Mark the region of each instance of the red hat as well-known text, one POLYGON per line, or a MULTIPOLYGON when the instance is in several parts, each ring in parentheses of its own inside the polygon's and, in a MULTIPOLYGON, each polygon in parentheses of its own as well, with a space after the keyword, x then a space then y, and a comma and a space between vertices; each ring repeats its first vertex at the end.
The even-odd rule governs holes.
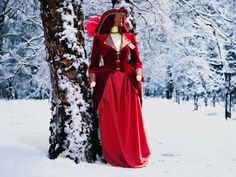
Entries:
POLYGON ((86 23, 86 30, 87 30, 90 37, 94 35, 94 33, 97 34, 108 34, 113 26, 118 26, 121 31, 124 32, 129 32, 125 22, 126 16, 126 11, 122 9, 114 9, 106 11, 102 16, 100 16, 98 15, 92 18, 90 18, 86 23), (100 19, 99 22, 96 26, 95 32, 94 29, 94 21, 98 21, 98 17, 100 19), (92 26, 93 23, 93 28, 89 27, 92 26), (93 21, 89 20, 92 19, 93 19, 93 21), (97 20, 94 20, 95 19, 97 20))

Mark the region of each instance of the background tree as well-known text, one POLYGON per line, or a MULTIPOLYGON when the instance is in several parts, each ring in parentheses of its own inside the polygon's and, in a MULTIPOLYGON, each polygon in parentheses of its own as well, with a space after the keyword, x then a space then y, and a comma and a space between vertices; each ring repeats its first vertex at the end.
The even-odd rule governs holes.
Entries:
POLYGON ((48 84, 49 86, 48 68, 45 61, 45 50, 41 20, 39 13, 39 2, 36 0, 4 0, 0 2, 0 76, 0 98, 15 99, 29 98, 40 99, 49 98, 49 93, 48 84))
POLYGON ((95 159, 96 149, 95 144, 97 143, 96 134, 96 130, 94 129, 95 115, 92 109, 91 91, 88 87, 88 83, 86 74, 87 68, 87 58, 84 45, 83 28, 83 16, 82 1, 67 0, 61 1, 54 0, 50 1, 45 0, 41 0, 41 13, 46 41, 46 45, 48 52, 48 58, 47 58, 50 70, 52 90, 51 102, 52 104, 52 118, 50 124, 50 130, 51 134, 50 139, 49 158, 56 158, 58 155, 71 158, 77 163, 81 161, 87 161, 91 162, 95 159))

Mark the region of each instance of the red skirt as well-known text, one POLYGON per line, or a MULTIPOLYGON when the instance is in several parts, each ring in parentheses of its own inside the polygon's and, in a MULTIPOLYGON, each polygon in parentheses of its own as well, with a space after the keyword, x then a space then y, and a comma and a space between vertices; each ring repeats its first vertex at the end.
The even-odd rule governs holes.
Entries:
POLYGON ((102 97, 98 106, 99 122, 103 155, 106 161, 112 165, 116 166, 129 167, 143 167, 147 165, 150 152, 146 138, 142 117, 141 106, 139 98, 137 89, 133 86, 127 74, 117 71, 114 73, 110 74, 107 80, 102 97))

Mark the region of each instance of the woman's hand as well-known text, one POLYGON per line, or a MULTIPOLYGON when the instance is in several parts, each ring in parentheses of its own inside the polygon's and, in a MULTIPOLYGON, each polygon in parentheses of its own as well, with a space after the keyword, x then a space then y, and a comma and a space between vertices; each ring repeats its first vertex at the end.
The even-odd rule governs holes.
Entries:
POLYGON ((143 76, 137 75, 136 77, 137 81, 141 81, 142 77, 143 76))
POLYGON ((94 74, 90 74, 89 77, 89 83, 91 88, 95 87, 96 85, 96 75, 94 74))
POLYGON ((136 68, 136 77, 137 81, 141 81, 142 79, 142 69, 140 68, 136 68))
POLYGON ((92 88, 96 86, 96 82, 92 82, 91 84, 90 82, 90 88, 92 88))

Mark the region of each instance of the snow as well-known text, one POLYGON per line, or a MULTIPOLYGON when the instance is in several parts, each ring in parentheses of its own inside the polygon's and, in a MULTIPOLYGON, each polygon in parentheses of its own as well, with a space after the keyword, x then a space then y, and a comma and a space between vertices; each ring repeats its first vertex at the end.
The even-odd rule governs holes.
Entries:
POLYGON ((139 169, 134 169, 115 167, 97 162, 94 164, 90 164, 83 162, 75 165, 74 161, 60 157, 55 160, 50 160, 47 156, 49 132, 49 123, 51 116, 50 109, 50 104, 47 100, 9 101, 0 100, 0 167, 0 177, 50 177, 54 176, 59 177, 144 177, 207 177, 211 176, 218 177, 232 177, 236 176, 236 143, 235 139, 236 129, 236 112, 233 112, 233 118, 229 121, 225 121, 224 116, 224 108, 220 105, 215 106, 217 108, 200 106, 198 111, 193 111, 193 102, 185 102, 179 105, 170 100, 163 100, 155 98, 145 98, 143 106, 143 116, 147 135, 151 151, 151 155, 149 163, 147 167, 139 169))

